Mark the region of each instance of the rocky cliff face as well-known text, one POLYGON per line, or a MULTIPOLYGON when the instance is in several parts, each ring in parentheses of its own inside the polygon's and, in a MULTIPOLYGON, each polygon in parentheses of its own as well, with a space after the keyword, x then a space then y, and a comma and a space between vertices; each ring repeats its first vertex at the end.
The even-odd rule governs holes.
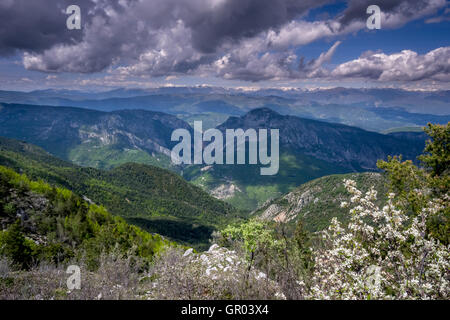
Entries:
POLYGON ((254 110, 241 117, 231 117, 218 128, 222 130, 235 128, 274 129, 280 129, 280 147, 293 154, 299 153, 332 163, 357 171, 364 169, 375 169, 377 159, 386 159, 388 155, 396 155, 401 154, 406 158, 415 160, 415 157, 424 149, 424 137, 419 135, 412 137, 385 135, 367 131, 354 127, 299 118, 294 116, 284 116, 266 108, 254 110))
POLYGON ((172 144, 170 140, 171 134, 174 129, 180 128, 191 129, 187 123, 173 116, 162 113, 138 110, 132 110, 109 112, 102 112, 84 109, 59 107, 31 106, 27 105, 3 104, 0 113, 0 135, 26 141, 40 146, 52 153, 66 159, 71 149, 82 144, 91 144, 98 147, 109 145, 118 145, 124 148, 144 150, 150 154, 154 152, 169 155, 172 144))

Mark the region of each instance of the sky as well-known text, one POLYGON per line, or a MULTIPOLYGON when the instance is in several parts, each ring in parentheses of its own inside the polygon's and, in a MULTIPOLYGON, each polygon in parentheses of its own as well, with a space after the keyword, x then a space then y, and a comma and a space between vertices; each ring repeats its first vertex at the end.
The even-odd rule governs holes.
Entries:
POLYGON ((302 88, 309 89, 339 87, 388 87, 412 90, 450 90, 450 6, 447 0, 357 0, 344 1, 322 0, 35 0, 0 0, 0 90, 28 91, 37 89, 60 88, 91 91, 122 87, 137 88, 168 86, 216 86, 251 90, 261 88, 302 88), (68 30, 66 8, 77 4, 81 11, 81 30, 68 30), (371 15, 366 12, 369 5, 377 5, 381 11, 380 29, 369 29, 366 22, 371 15))

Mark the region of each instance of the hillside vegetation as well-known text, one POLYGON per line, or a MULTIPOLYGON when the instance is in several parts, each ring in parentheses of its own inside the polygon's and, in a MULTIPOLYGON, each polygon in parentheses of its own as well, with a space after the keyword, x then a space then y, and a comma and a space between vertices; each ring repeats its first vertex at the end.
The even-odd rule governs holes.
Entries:
POLYGON ((131 250, 134 254, 150 261, 155 254, 161 251, 165 247, 174 244, 157 235, 152 235, 135 226, 129 225, 123 218, 111 215, 104 207, 89 203, 67 189, 52 186, 42 181, 32 181, 24 174, 19 174, 8 168, 0 166, 0 223, 3 229, 0 233, 0 252, 23 269, 28 269, 43 260, 54 263, 68 262, 73 259, 84 259, 89 266, 93 268, 98 266, 100 255, 117 249, 124 254, 131 250))
MULTIPOLYGON (((25 175, 0 166, 0 220, 3 230, 0 234, 0 299, 281 299, 450 299, 450 265, 449 239, 450 221, 449 199, 450 181, 450 126, 431 125, 425 130, 431 138, 420 158, 423 167, 417 167, 412 161, 394 157, 377 163, 383 175, 374 173, 333 176, 313 181, 274 203, 292 211, 282 219, 252 219, 228 224, 213 235, 214 244, 205 252, 196 253, 192 248, 181 247, 126 223, 122 218, 112 216, 104 209, 64 188, 55 188, 41 181, 32 181, 25 175), (314 200, 318 206, 315 214, 335 208, 333 198, 337 198, 343 215, 332 218, 327 227, 320 231, 310 232, 304 227, 308 217, 300 214, 314 200), (81 266, 83 280, 81 288, 74 290, 67 288, 65 269, 69 263, 81 266), (345 191, 336 184, 341 178, 345 191), (316 197, 303 195, 312 190, 316 197)), ((27 149, 34 157, 44 159, 48 157, 41 149, 9 140, 17 151, 27 149)), ((22 153, 9 151, 9 157, 2 158, 11 162, 22 153)), ((131 184, 127 179, 127 171, 120 176, 124 184, 131 184)), ((61 160, 49 158, 55 166, 61 160)), ((309 226, 321 228, 320 222, 309 226)))
POLYGON ((170 238, 195 245, 203 246, 207 245, 211 232, 219 226, 237 217, 236 209, 227 204, 210 196, 199 188, 188 183, 177 175, 166 170, 155 167, 140 164, 128 163, 108 171, 91 168, 84 168, 56 158, 47 153, 39 147, 15 140, 0 137, 0 165, 8 166, 19 172, 25 173, 32 179, 41 179, 50 183, 69 189, 95 203, 102 204, 112 213, 123 217, 129 221, 143 227, 149 231, 159 233, 170 238))
POLYGON ((350 218, 347 209, 340 206, 341 202, 348 198, 348 193, 342 182, 345 178, 353 180, 362 192, 367 192, 372 186, 377 191, 379 196, 376 202, 380 206, 384 204, 387 200, 386 196, 388 189, 386 176, 381 173, 349 173, 351 174, 334 175, 326 176, 303 184, 291 192, 267 203, 253 212, 253 216, 295 225, 301 220, 305 229, 311 232, 315 232, 327 228, 334 217, 338 218, 342 223, 347 224, 350 218))
MULTIPOLYGON (((403 155, 405 159, 414 160, 423 149, 426 135, 412 132, 404 133, 381 134, 341 124, 314 120, 286 114, 282 108, 267 106, 239 113, 231 113, 228 120, 224 114, 217 116, 218 109, 231 109, 215 100, 200 106, 212 108, 209 114, 193 114, 175 113, 190 122, 197 120, 205 121, 204 128, 217 125, 222 120, 227 120, 216 127, 223 132, 227 129, 262 129, 267 128, 280 130, 280 154, 279 173, 274 176, 260 176, 258 165, 215 165, 211 166, 195 165, 173 165, 170 158, 171 149, 177 142, 170 140, 173 130, 183 128, 192 132, 190 124, 172 115, 156 111, 130 110, 102 111, 71 107, 57 107, 3 103, 0 107, 0 136, 27 141, 43 148, 53 155, 81 166, 103 169, 113 169, 130 162, 156 166, 176 172, 214 196, 242 210, 252 211, 267 201, 290 191, 301 184, 326 175, 376 170, 376 160, 387 159, 388 155, 403 155), (216 120, 210 121, 209 115, 216 120)), ((274 97, 268 100, 281 99, 274 97)))

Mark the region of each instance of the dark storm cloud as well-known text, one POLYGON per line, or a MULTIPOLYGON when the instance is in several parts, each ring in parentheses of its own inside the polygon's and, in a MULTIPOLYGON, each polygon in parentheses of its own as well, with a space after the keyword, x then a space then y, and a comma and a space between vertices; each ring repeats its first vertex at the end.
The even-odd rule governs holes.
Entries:
MULTIPOLYGON (((63 13, 67 7, 72 4, 80 5, 82 11, 83 25, 89 24, 94 16, 108 17, 105 11, 109 6, 119 13, 134 7, 135 10, 130 18, 142 19, 147 27, 155 30, 174 23, 177 19, 182 19, 188 27, 192 29, 194 46, 201 51, 210 52, 224 40, 237 39, 244 37, 250 37, 268 28, 279 26, 293 18, 306 12, 309 8, 328 2, 327 0, 304 1, 292 0, 244 0, 210 1, 212 3, 217 2, 216 6, 210 10, 205 10, 205 5, 208 1, 186 0, 150 0, 141 2, 136 0, 111 1, 101 0, 97 1, 89 0, 1 0, 0 5, 0 54, 7 54, 19 50, 38 52, 49 48, 56 44, 71 43, 82 39, 83 32, 70 31, 65 28, 67 16, 63 13)), ((124 24, 121 28, 128 28, 124 24)))
MULTIPOLYGON (((366 11, 368 6, 375 4, 373 0, 353 0, 348 2, 348 8, 343 12, 342 16, 338 19, 343 28, 349 24, 354 21, 360 21, 365 20, 367 16, 366 11)), ((383 12, 391 12, 395 10, 403 3, 408 1, 390 0, 385 0, 381 3, 377 3, 380 7, 383 12)), ((410 1, 411 2, 421 2, 419 1, 410 1)))
POLYGON ((350 0, 348 3, 348 7, 338 19, 343 29, 353 22, 361 21, 364 22, 367 18, 366 9, 367 11, 368 6, 375 4, 379 6, 381 11, 385 16, 384 27, 397 27, 407 22, 420 16, 428 15, 434 13, 444 5, 445 5, 445 0, 385 0, 378 2, 371 0, 350 0))
POLYGON ((203 52, 213 52, 223 41, 230 40, 238 40, 248 37, 252 37, 267 29, 278 27, 307 12, 314 7, 318 7, 331 1, 327 0, 306 0, 302 1, 294 0, 231 0, 223 1, 214 11, 205 13, 191 19, 188 24, 192 27, 194 46, 203 52))
MULTIPOLYGON (((21 0, 2 0, 0 3, 0 55, 12 54, 17 50, 23 50, 35 52, 40 52, 51 47, 56 44, 63 43, 70 43, 74 41, 80 41, 82 37, 82 32, 70 32, 65 28, 67 16, 63 12, 70 4, 75 3, 74 0, 49 1, 21 0)), ((92 7, 91 1, 75 1, 86 8, 92 7)))
MULTIPOLYGON (((35 48, 22 48, 27 51, 24 61, 25 66, 30 69, 46 71, 95 72, 105 69, 115 61, 120 59, 127 62, 138 59, 140 64, 134 70, 139 73, 147 68, 153 76, 172 71, 177 72, 190 71, 195 67, 212 60, 211 54, 225 42, 236 43, 241 39, 252 37, 265 30, 280 26, 305 13, 312 7, 328 2, 330 0, 310 0, 306 1, 286 0, 158 0, 139 1, 135 0, 106 1, 98 0, 94 7, 90 1, 88 10, 81 4, 82 13, 88 11, 87 18, 83 23, 83 39, 72 39, 68 37, 67 40, 40 46, 40 51, 35 48)), ((65 21, 60 19, 56 21, 62 23, 57 34, 70 35, 70 31, 65 30, 65 21)), ((44 0, 34 0, 39 3, 44 0)))

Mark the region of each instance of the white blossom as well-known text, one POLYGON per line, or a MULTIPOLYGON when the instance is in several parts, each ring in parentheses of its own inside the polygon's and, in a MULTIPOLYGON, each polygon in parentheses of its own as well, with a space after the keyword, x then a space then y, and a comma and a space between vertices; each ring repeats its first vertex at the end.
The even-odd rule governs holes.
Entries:
MULTIPOLYGON (((410 217, 394 205, 395 193, 388 194, 388 204, 381 209, 373 203, 377 195, 372 187, 362 198, 362 192, 356 189, 356 183, 351 180, 344 180, 344 184, 350 195, 353 206, 350 210, 351 218, 347 228, 343 228, 337 219, 333 218, 329 228, 322 233, 322 239, 327 244, 326 248, 315 252, 315 266, 310 289, 304 288, 308 298, 315 299, 448 299, 450 295, 450 275, 449 248, 441 244, 436 240, 426 236, 426 222, 428 217, 444 207, 443 200, 437 199, 430 201, 417 217, 410 217)), ((341 207, 349 206, 347 202, 342 202, 341 207)))

